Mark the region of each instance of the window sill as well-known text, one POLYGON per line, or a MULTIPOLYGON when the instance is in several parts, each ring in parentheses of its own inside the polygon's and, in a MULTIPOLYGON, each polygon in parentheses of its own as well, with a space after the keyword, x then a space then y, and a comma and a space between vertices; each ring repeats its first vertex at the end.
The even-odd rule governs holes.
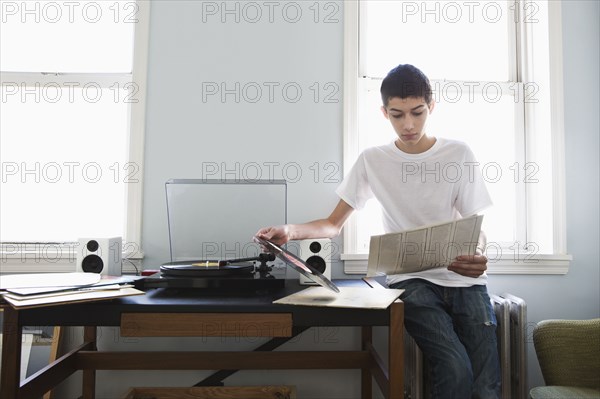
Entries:
MULTIPOLYGON (((22 249, 18 251, 0 250, 0 274, 49 273, 76 272, 77 255, 72 245, 49 245, 39 244, 37 248, 31 249, 22 249)), ((141 249, 132 254, 126 253, 122 253, 123 260, 122 271, 123 274, 135 274, 143 269, 141 262, 145 256, 141 249)), ((34 246, 38 244, 30 244, 34 246)))
MULTIPOLYGON (((533 256, 516 254, 513 256, 507 256, 488 262, 488 274, 512 274, 517 275, 521 274, 536 275, 564 275, 568 273, 570 265, 573 256, 568 254, 556 255, 539 255, 533 256)), ((347 274, 366 274, 367 268, 368 254, 341 254, 340 257, 344 264, 344 272, 347 274)))

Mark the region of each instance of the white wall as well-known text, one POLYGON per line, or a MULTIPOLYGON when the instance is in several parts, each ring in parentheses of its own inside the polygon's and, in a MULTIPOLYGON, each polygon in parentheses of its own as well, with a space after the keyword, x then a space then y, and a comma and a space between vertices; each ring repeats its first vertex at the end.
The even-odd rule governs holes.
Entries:
MULTIPOLYGON (((267 6, 262 8, 262 19, 254 24, 247 21, 256 17, 255 9, 240 9, 240 22, 234 22, 235 15, 227 14, 223 23, 219 14, 202 13, 221 6, 221 2, 177 1, 152 1, 151 20, 143 220, 144 268, 154 268, 169 258, 164 182, 170 178, 218 177, 230 170, 229 177, 241 174, 244 166, 253 162, 263 166, 264 178, 268 177, 270 161, 277 178, 296 178, 297 164, 302 174, 298 182, 289 184, 288 221, 297 222, 325 216, 337 200, 334 191, 341 176, 342 150, 342 88, 343 26, 341 1, 339 10, 321 8, 318 23, 314 22, 313 2, 297 2, 303 13, 298 23, 287 22, 296 16, 293 8, 283 11, 284 2, 274 9, 272 23, 267 6), (230 93, 222 102, 219 95, 202 97, 202 87, 225 84, 231 90, 236 82, 241 82, 240 102, 230 93), (282 95, 281 88, 286 85, 302 88, 302 95, 295 104, 282 95), (340 91, 332 97, 337 103, 327 103, 324 96, 337 87, 340 91), (255 103, 256 92, 250 90, 258 85, 264 88, 262 99, 255 103), (328 184, 324 174, 334 171, 331 167, 341 168, 328 184), (219 167, 217 176, 208 176, 207 169, 216 163, 219 167), (324 17, 331 13, 339 22, 323 23, 324 17), (269 99, 268 87, 276 84, 273 101, 269 99), (315 181, 314 166, 316 162, 321 172, 315 181), (320 87, 320 94, 315 103, 315 83, 320 87)), ((574 259, 566 276, 519 276, 491 275, 490 292, 510 292, 527 300, 530 324, 549 318, 597 318, 600 312, 599 233, 599 49, 599 3, 595 1, 568 1, 563 4, 563 23, 568 226, 568 249, 574 259)), ((231 383, 288 383, 297 385, 302 398, 353 398, 359 396, 356 372, 307 372, 245 373, 230 379, 231 383)), ((202 373, 146 372, 111 373, 99 372, 98 397, 117 398, 128 386, 187 385, 197 382, 202 373)), ((317 341, 322 350, 357 345, 358 339, 355 329, 342 329, 334 332, 312 332, 295 345, 308 347, 317 341)), ((167 348, 174 340, 124 342, 113 330, 106 329, 104 346, 139 350, 147 345, 167 348)), ((535 355, 530 347, 529 366, 530 386, 543 384, 535 355)), ((176 340, 179 346, 202 346, 205 342, 176 340)), ((340 262, 335 265, 334 277, 343 277, 340 262)))

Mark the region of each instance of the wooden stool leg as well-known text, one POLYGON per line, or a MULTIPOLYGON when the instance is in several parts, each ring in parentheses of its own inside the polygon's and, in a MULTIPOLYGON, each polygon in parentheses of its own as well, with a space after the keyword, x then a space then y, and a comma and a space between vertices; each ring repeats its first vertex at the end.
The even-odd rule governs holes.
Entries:
POLYGON ((404 396, 404 387, 403 383, 404 373, 404 341, 403 337, 404 331, 404 325, 403 321, 404 311, 404 307, 402 302, 396 301, 391 306, 389 334, 389 399, 402 399, 404 396))
POLYGON ((9 307, 5 307, 3 314, 2 357, 2 371, 0 385, 0 399, 13 399, 18 397, 18 392, 20 385, 21 355, 22 341, 22 330, 19 324, 19 312, 9 307))
MULTIPOLYGON (((51 347, 49 359, 49 364, 53 363, 57 359, 60 357, 60 349, 62 344, 63 332, 60 326, 55 326, 53 330, 53 334, 51 347)), ((53 390, 49 390, 43 397, 43 399, 54 399, 55 397, 53 390)))
MULTIPOLYGON (((361 398, 366 399, 370 399, 372 396, 372 377, 370 365, 367 365, 361 369, 361 398)), ((368 350, 372 343, 372 327, 368 326, 364 326, 362 329, 362 351, 368 350)))
MULTIPOLYGON (((95 397, 96 370, 83 370, 83 399, 94 399, 95 397)), ((89 342, 93 343, 92 350, 97 350, 97 346, 96 342, 97 338, 97 327, 87 326, 84 329, 84 342, 88 343, 89 342)))

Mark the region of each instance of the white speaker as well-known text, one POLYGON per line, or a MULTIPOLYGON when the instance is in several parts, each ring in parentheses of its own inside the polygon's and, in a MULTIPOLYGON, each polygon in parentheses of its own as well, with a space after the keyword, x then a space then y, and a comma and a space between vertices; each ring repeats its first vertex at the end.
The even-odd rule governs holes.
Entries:
MULTIPOLYGON (((331 266, 332 244, 330 239, 309 239, 300 241, 299 256, 303 261, 317 270, 328 279, 331 279, 331 266)), ((300 274, 300 284, 307 285, 318 285, 314 281, 300 274)))
POLYGON ((81 272, 98 273, 103 275, 116 276, 121 276, 122 272, 122 237, 115 237, 113 238, 80 238, 78 241, 76 272, 81 272))

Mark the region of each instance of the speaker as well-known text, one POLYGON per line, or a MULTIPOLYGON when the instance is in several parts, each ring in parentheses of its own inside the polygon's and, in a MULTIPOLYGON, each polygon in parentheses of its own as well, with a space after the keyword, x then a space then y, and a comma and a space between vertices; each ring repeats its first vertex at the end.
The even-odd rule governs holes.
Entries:
MULTIPOLYGON (((309 239, 300 241, 299 256, 303 261, 312 267, 317 270, 327 278, 331 280, 331 266, 332 244, 330 239, 309 239)), ((307 285, 318 285, 314 281, 300 274, 300 284, 307 285)))
POLYGON ((97 273, 102 275, 121 276, 122 272, 122 237, 115 237, 113 238, 80 238, 77 253, 77 259, 76 272, 82 272, 97 273))

